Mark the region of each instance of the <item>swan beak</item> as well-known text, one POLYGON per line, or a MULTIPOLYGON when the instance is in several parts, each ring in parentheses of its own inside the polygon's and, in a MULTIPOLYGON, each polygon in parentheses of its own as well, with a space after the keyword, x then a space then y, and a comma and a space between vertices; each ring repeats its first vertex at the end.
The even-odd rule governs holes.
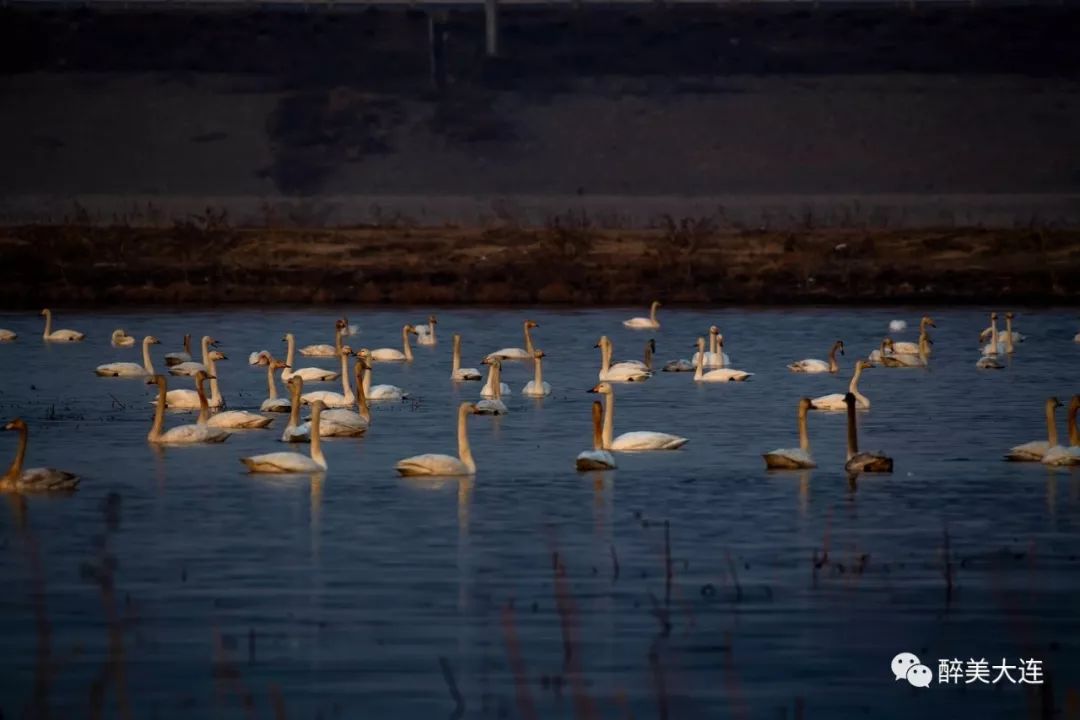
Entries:
POLYGON ((811 401, 807 406, 808 409, 817 409, 817 406, 811 401))
POLYGON ((10 422, 5 425, 3 429, 6 431, 15 429, 15 424, 14 422, 10 422))
POLYGON ((213 380, 218 378, 215 376, 207 375, 205 379, 209 380, 213 380))
POLYGON ((586 391, 588 393, 594 393, 594 394, 599 392, 597 388, 598 387, 594 387, 586 391))

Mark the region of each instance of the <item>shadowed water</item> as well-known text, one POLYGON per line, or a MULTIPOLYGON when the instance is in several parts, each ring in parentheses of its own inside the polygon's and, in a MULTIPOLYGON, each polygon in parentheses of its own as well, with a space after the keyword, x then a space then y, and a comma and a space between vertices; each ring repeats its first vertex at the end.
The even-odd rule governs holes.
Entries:
MULTIPOLYGON (((894 316, 907 319, 913 341, 920 311, 905 309, 661 311, 662 330, 626 331, 619 321, 642 310, 451 310, 439 313, 438 346, 417 348, 412 365, 376 364, 374 381, 400 385, 412 393, 404 404, 376 405, 367 437, 326 442, 329 470, 323 478, 248 476, 238 458, 284 448, 276 441, 287 418, 279 415, 269 430, 239 432, 223 445, 156 450, 146 443, 153 390, 138 380, 95 378, 97 363, 138 359, 139 348, 114 349, 107 336, 116 327, 162 339, 153 356, 178 350, 183 332, 216 336, 229 359, 218 367, 228 407, 255 410, 266 395, 265 371, 247 366, 247 353, 265 347, 283 355, 282 332, 293 330, 300 345, 332 341, 333 312, 56 313, 56 325, 89 333, 81 345, 44 344, 36 315, 5 315, 0 324, 21 333, 17 342, 0 346, 0 416, 23 416, 32 427, 28 464, 58 466, 84 476, 77 495, 7 503, 0 515, 0 629, 4 650, 0 708, 5 716, 81 717, 100 705, 108 716, 156 717, 453 718, 458 691, 461 717, 1008 717, 1034 717, 1079 702, 1080 472, 1001 462, 1010 445, 1044 438, 1043 400, 1077 393, 1078 321, 1069 309, 1020 312, 1016 327, 1028 336, 1004 371, 976 371, 977 332, 988 323, 982 310, 937 311, 931 370, 868 369, 860 385, 873 407, 859 416, 862 447, 884 449, 896 459, 896 473, 848 484, 844 474, 844 416, 813 412, 809 430, 818 470, 766 473, 760 453, 797 444, 797 398, 844 391, 854 361, 876 346, 894 316), (618 456, 618 471, 578 475, 573 457, 591 444, 589 412, 602 332, 614 338, 617 358, 639 358, 646 339, 656 338, 659 362, 693 354, 692 342, 713 322, 720 326, 735 367, 756 373, 747 384, 698 385, 686 374, 659 373, 644 385, 617 385, 616 432, 657 429, 690 438, 681 451, 618 456), (456 403, 478 397, 480 384, 449 382, 451 333, 464 336, 464 365, 478 367, 485 352, 522 344, 521 322, 533 318, 553 395, 540 401, 519 396, 533 365, 506 362, 510 415, 468 419, 478 471, 475 481, 403 480, 392 471, 396 459, 420 452, 454 452, 456 403), (1054 686, 914 686, 894 681, 888 663, 897 652, 912 651, 937 674, 938 658, 1042 659, 1054 686), (792 375, 784 363, 825 354, 838 337, 849 349, 837 376, 792 375), (670 584, 666 579, 665 522, 670 529, 670 584)), ((349 312, 362 331, 352 347, 400 347, 401 324, 426 318, 427 308, 349 312)), ((15 433, 0 434, 0 458, 14 453, 15 433)), ((332 359, 307 358, 295 364, 335 367, 332 359)), ((191 421, 192 415, 170 414, 168 424, 191 421)))

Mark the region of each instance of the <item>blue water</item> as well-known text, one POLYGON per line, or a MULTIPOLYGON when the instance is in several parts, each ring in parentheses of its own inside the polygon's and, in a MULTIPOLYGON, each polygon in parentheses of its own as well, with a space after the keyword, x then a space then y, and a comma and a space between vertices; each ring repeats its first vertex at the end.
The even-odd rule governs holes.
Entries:
MULTIPOLYGON (((94 377, 97 363, 138 359, 138 349, 113 349, 107 339, 114 327, 161 338, 154 357, 179 349, 182 333, 212 334, 229 357, 218 369, 228 407, 256 409, 266 394, 264 370, 246 365, 252 350, 283 351, 282 333, 293 330, 300 344, 330 342, 335 311, 56 312, 56 325, 89 333, 81 345, 44 345, 37 314, 2 315, 0 325, 20 332, 18 342, 0 345, 0 416, 23 416, 32 427, 28 465, 50 465, 80 473, 84 482, 74 496, 11 498, 0 515, 0 636, 5 650, 0 685, 2 716, 87 717, 99 705, 106 717, 275 717, 275 701, 289 718, 441 718, 456 712, 444 665, 464 702, 461 717, 613 718, 1039 717, 1045 691, 1060 711, 1080 689, 1080 472, 1001 462, 1010 445, 1044 438, 1043 401, 1079 393, 1077 319, 1070 310, 1020 311, 1016 327, 1028 336, 1004 371, 976 371, 977 332, 988 323, 984 309, 932 310, 937 327, 930 370, 868 369, 860 385, 873 407, 859 416, 862 446, 885 449, 896 459, 896 473, 849 484, 844 474, 844 415, 812 413, 809 428, 818 470, 766 473, 760 453, 797 444, 794 408, 799 397, 844 391, 855 359, 877 346, 894 316, 916 326, 921 310, 835 308, 798 310, 662 310, 660 331, 629 331, 619 321, 642 310, 437 309, 439 345, 418 348, 412 365, 376 364, 374 381, 403 385, 412 397, 402 404, 377 406, 368 436, 326 442, 329 470, 322 478, 247 476, 238 458, 279 449, 281 415, 268 430, 239 432, 223 445, 159 450, 147 444, 152 390, 140 381, 94 377), (639 358, 646 339, 656 338, 659 360, 691 356, 693 341, 715 322, 736 367, 756 373, 747 384, 697 385, 688 374, 659 373, 646 384, 617 386, 616 432, 657 429, 690 438, 679 452, 619 455, 616 472, 579 475, 572 460, 591 443, 589 412, 602 332, 614 338, 617 358, 639 358), (478 395, 480 383, 454 385, 448 381, 452 332, 463 334, 466 366, 498 347, 522 345, 521 322, 527 317, 541 324, 533 334, 555 393, 542 401, 519 396, 532 364, 506 363, 503 379, 514 388, 507 417, 470 417, 469 430, 479 469, 474 481, 400 480, 392 470, 396 459, 420 452, 455 452, 455 406, 478 395), (889 662, 900 651, 912 651, 937 674, 938 658, 1040 659, 1054 686, 913 686, 893 679, 889 662), (825 354, 838 337, 849 348, 838 376, 795 376, 784 363, 825 354), (953 589, 947 592, 944 550, 947 529, 953 589), (665 522, 670 530, 671 581, 666 583, 665 522)), ((426 318, 429 309, 353 309, 346 314, 362 328, 352 347, 399 347, 401 324, 426 318)), ((14 453, 15 433, 2 433, 0 458, 14 453)), ((296 364, 334 367, 333 360, 312 358, 296 364)))

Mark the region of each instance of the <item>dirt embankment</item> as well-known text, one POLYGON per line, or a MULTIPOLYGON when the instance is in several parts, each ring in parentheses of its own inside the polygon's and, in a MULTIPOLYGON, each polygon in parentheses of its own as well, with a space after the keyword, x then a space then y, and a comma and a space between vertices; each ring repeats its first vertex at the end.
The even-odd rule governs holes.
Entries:
POLYGON ((34 307, 44 303, 86 304, 351 303, 500 304, 559 303, 590 304, 640 303, 652 297, 683 303, 973 302, 1074 303, 1080 298, 1080 231, 1006 230, 808 230, 792 233, 727 230, 702 221, 686 221, 651 230, 615 231, 556 222, 543 229, 366 228, 329 230, 238 228, 188 224, 167 228, 67 226, 24 226, 0 230, 0 303, 8 307, 34 307))

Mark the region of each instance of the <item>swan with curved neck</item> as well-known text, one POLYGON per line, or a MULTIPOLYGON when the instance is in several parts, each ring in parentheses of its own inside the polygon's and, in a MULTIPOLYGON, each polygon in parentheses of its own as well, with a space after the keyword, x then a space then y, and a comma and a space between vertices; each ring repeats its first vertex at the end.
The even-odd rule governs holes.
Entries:
MULTIPOLYGON (((731 362, 730 357, 719 349, 719 344, 723 337, 716 325, 712 325, 709 329, 709 349, 704 355, 702 364, 704 369, 713 369, 730 365, 731 362)), ((689 361, 689 371, 693 371, 696 369, 697 357, 697 352, 689 361)))
POLYGON ((797 417, 800 448, 779 449, 763 454, 763 458, 768 469, 800 469, 813 468, 817 466, 811 455, 807 424, 807 415, 809 410, 814 409, 814 402, 805 397, 798 402, 797 417))
POLYGON ((339 319, 335 322, 334 339, 334 344, 315 344, 299 348, 297 352, 302 356, 325 357, 335 357, 341 354, 342 342, 342 337, 345 324, 344 320, 339 319))
POLYGON ((895 354, 906 355, 920 355, 920 346, 924 337, 930 339, 926 328, 931 327, 937 328, 931 316, 923 316, 920 321, 919 330, 919 338, 917 342, 902 341, 893 343, 892 349, 895 354))
POLYGON ((113 331, 111 335, 111 344, 115 347, 133 347, 136 341, 135 338, 129 335, 121 328, 120 328, 113 331))
POLYGON ((836 359, 837 352, 844 355, 844 344, 842 340, 837 340, 832 346, 828 354, 828 360, 824 361, 819 359, 805 359, 789 364, 788 367, 792 372, 816 374, 819 373, 836 373, 839 369, 839 365, 836 359))
POLYGON ((687 438, 665 433, 650 431, 637 431, 624 433, 614 438, 614 388, 609 382, 601 382, 587 392, 602 394, 605 400, 605 409, 603 421, 603 447, 607 450, 627 452, 662 450, 673 450, 682 446, 687 442, 687 438))
POLYGON ((601 401, 593 401, 591 411, 593 434, 593 446, 591 450, 585 450, 578 454, 575 464, 578 471, 588 471, 607 470, 616 468, 616 462, 611 453, 604 449, 602 424, 603 408, 601 401))
MULTIPOLYGON (((849 384, 848 392, 856 398, 857 408, 866 410, 870 408, 870 400, 858 390, 858 385, 862 371, 874 367, 868 360, 858 360, 855 365, 852 377, 849 384)), ((831 411, 842 411, 846 409, 845 393, 832 393, 812 399, 812 409, 831 411)))
POLYGON ((76 490, 81 478, 72 473, 52 468, 23 468, 28 445, 28 427, 21 418, 16 418, 2 427, 6 431, 17 431, 19 435, 18 446, 12 463, 0 478, 0 491, 15 492, 59 492, 76 490))
POLYGON ((654 300, 651 304, 649 317, 634 317, 626 320, 622 323, 625 327, 635 329, 656 329, 660 327, 657 317, 657 311, 661 304, 660 302, 654 300))
POLYGON ((487 355, 485 359, 514 360, 528 360, 533 358, 534 347, 531 335, 531 329, 540 327, 537 323, 531 320, 525 320, 523 326, 525 348, 515 348, 511 347, 503 348, 487 355))
POLYGON ((310 404, 317 400, 322 401, 327 408, 347 408, 355 402, 355 394, 350 384, 350 374, 348 370, 348 355, 343 351, 339 356, 342 387, 342 393, 330 391, 312 391, 301 396, 301 401, 305 404, 310 404))
POLYGON ((70 329, 52 330, 52 313, 50 309, 46 308, 39 313, 45 317, 45 327, 43 333, 43 340, 50 342, 75 342, 82 341, 85 337, 84 333, 70 329))
POLYGON ((481 364, 488 366, 488 374, 480 392, 481 397, 486 398, 501 399, 501 395, 511 395, 512 391, 508 384, 501 381, 501 360, 495 358, 491 359, 485 358, 481 364))
POLYGON ((295 336, 291 333, 286 333, 282 340, 287 344, 286 367, 282 372, 282 380, 286 382, 293 377, 298 376, 305 382, 328 382, 338 379, 340 373, 313 367, 295 369, 295 336))
POLYGON ((200 403, 200 414, 198 423, 176 426, 164 432, 164 419, 166 403, 167 383, 165 376, 159 374, 152 377, 146 382, 156 384, 158 396, 152 425, 147 437, 148 441, 157 444, 184 444, 224 442, 230 436, 226 430, 209 427, 205 422, 209 414, 208 407, 203 390, 203 383, 207 378, 205 373, 200 372, 195 375, 196 390, 200 403))
POLYGON ((398 461, 395 466, 396 471, 403 476, 470 476, 476 474, 476 464, 472 454, 467 432, 467 417, 476 412, 475 404, 464 402, 459 405, 457 421, 458 457, 442 454, 425 454, 409 457, 398 461))
POLYGON ((844 467, 847 472, 852 475, 863 473, 891 473, 893 469, 893 459, 887 456, 882 451, 859 451, 858 444, 856 410, 857 400, 851 392, 844 396, 847 407, 847 460, 844 467))
MULTIPOLYGON (((200 373, 210 379, 211 394, 209 400, 209 406, 213 408, 220 408, 225 404, 220 391, 216 362, 220 359, 227 360, 226 356, 218 351, 207 352, 206 360, 208 364, 206 370, 196 370, 195 377, 200 373)), ((179 409, 195 409, 200 407, 202 401, 199 397, 198 388, 194 390, 182 389, 169 390, 166 395, 167 407, 179 409)))
POLYGON ((501 361, 497 359, 484 361, 489 367, 489 374, 488 379, 482 391, 490 391, 491 395, 475 403, 475 414, 501 415, 507 413, 508 409, 501 399, 503 388, 509 388, 501 380, 501 361))
POLYGON ((467 381, 477 381, 482 379, 482 375, 476 368, 461 368, 461 336, 454 333, 453 338, 452 365, 452 370, 451 379, 456 382, 467 381))
POLYGON ((183 352, 178 352, 168 353, 164 356, 164 360, 167 367, 178 365, 185 362, 189 362, 192 360, 191 351, 191 334, 185 334, 183 338, 183 352))
POLYGON ((319 430, 322 437, 348 437, 362 435, 367 431, 371 420, 370 408, 363 390, 363 375, 369 369, 363 358, 358 357, 354 367, 354 373, 356 384, 356 395, 357 411, 347 408, 328 409, 323 411, 319 430))
POLYGON ((218 341, 209 336, 204 336, 201 340, 200 346, 201 352, 201 362, 195 362, 191 360, 171 365, 168 371, 171 375, 178 376, 192 376, 201 371, 208 374, 215 374, 211 368, 210 356, 211 352, 210 348, 219 346, 218 341))
POLYGON ((435 315, 430 315, 426 323, 422 323, 415 326, 418 335, 417 340, 418 345, 432 346, 437 344, 436 333, 436 328, 437 320, 435 315))
POLYGON ((98 376, 109 377, 147 377, 155 373, 150 352, 150 345, 160 343, 154 336, 146 336, 143 340, 142 344, 143 364, 128 362, 118 362, 99 365, 94 371, 98 376))
POLYGON ((275 377, 275 372, 286 367, 286 362, 274 359, 269 352, 265 351, 260 353, 259 363, 266 366, 268 397, 261 403, 260 412, 268 412, 285 413, 290 411, 290 399, 279 397, 275 377))
POLYGON ((1048 397, 1044 404, 1044 409, 1047 437, 1047 441, 1034 441, 1015 446, 1004 456, 1004 460, 1019 462, 1040 462, 1051 447, 1058 446, 1058 436, 1055 419, 1055 409, 1063 405, 1056 397, 1048 397))
POLYGON ((311 437, 309 455, 287 451, 270 453, 240 458, 250 473, 317 473, 327 470, 327 463, 321 447, 320 432, 320 421, 324 406, 319 400, 312 404, 311 437))
POLYGON ((387 384, 372 385, 373 369, 369 350, 362 348, 357 352, 358 357, 363 358, 367 366, 364 376, 364 392, 369 401, 400 401, 405 398, 409 397, 409 393, 398 386, 387 384))
MULTIPOLYGON (((698 382, 742 382, 750 378, 754 374, 743 371, 722 367, 704 373, 703 362, 705 343, 704 338, 699 337, 697 343, 698 351, 694 379, 698 382)), ((723 343, 720 339, 718 346, 719 352, 722 353, 723 343)))
POLYGON ((1072 395, 1068 410, 1067 423, 1069 439, 1069 446, 1054 445, 1048 448, 1042 459, 1043 464, 1054 466, 1073 466, 1080 465, 1080 431, 1077 424, 1077 414, 1080 409, 1080 395, 1072 395))
POLYGON ((927 334, 923 333, 919 338, 917 354, 901 353, 896 352, 897 344, 890 338, 886 338, 883 342, 882 351, 880 355, 880 365, 889 368, 927 368, 930 349, 932 342, 927 334), (884 353, 887 347, 888 352, 884 353))
POLYGON ((290 412, 289 419, 281 438, 281 442, 310 442, 310 422, 301 423, 300 418, 301 395, 303 391, 303 379, 298 376, 294 376, 285 383, 290 395, 290 412))
POLYGON ((382 348, 371 351, 370 354, 371 361, 376 362, 412 362, 413 355, 409 341, 409 334, 417 334, 416 329, 411 325, 404 325, 401 332, 403 347, 402 352, 392 348, 382 348))
MULTIPOLYGON (((1006 329, 999 333, 999 342, 1006 342, 1017 343, 1025 340, 1027 337, 1012 328, 1012 321, 1015 315, 1010 311, 1005 313, 1006 329)), ((992 334, 993 324, 980 332, 980 342, 985 342, 992 334)))
POLYGON ((360 331, 358 326, 354 324, 350 324, 347 317, 341 317, 342 329, 342 335, 347 337, 352 336, 359 335, 360 331))
POLYGON ((551 386, 543 380, 542 369, 542 359, 546 354, 541 350, 536 350, 534 354, 535 361, 534 368, 534 379, 526 384, 522 391, 523 395, 531 397, 544 397, 551 394, 551 386))
POLYGON ((601 350, 601 368, 598 374, 598 380, 609 382, 639 382, 647 380, 652 377, 653 373, 644 367, 642 362, 631 361, 612 364, 611 359, 613 352, 613 346, 609 338, 605 335, 600 338, 596 346, 601 350))

